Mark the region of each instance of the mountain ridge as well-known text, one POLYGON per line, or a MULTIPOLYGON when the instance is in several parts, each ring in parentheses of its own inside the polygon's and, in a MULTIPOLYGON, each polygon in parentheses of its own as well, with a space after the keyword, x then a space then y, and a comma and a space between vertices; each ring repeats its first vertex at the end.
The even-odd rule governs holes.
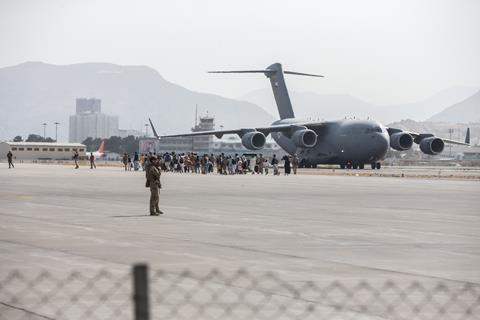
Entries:
MULTIPOLYGON (((402 119, 413 119, 417 121, 423 121, 456 103, 466 98, 478 90, 476 87, 462 86, 454 86, 443 90, 418 102, 404 104, 378 105, 365 101, 349 94, 320 94, 313 92, 290 91, 290 95, 294 111, 297 117, 306 118, 318 118, 331 120, 340 119, 347 117, 366 118, 370 118, 375 119, 383 123, 398 121, 402 119)), ((239 98, 259 105, 272 115, 277 115, 274 98, 269 89, 257 89, 239 98)))
MULTIPOLYGON (((214 94, 193 91, 164 79, 158 71, 148 66, 125 66, 108 63, 85 63, 66 65, 56 65, 39 62, 28 62, 14 66, 0 68, 0 108, 2 115, 0 122, 0 139, 11 139, 15 135, 25 135, 31 133, 43 133, 42 123, 60 122, 59 140, 65 140, 68 136, 68 116, 75 114, 75 98, 94 97, 102 100, 102 112, 119 116, 120 128, 142 130, 149 116, 153 120, 159 133, 176 133, 189 131, 194 122, 195 106, 199 106, 201 116, 207 111, 214 116, 217 127, 222 124, 225 128, 244 126, 264 126, 270 124, 275 119, 257 105, 224 97, 214 94)), ((47 135, 52 136, 51 128, 47 135)))

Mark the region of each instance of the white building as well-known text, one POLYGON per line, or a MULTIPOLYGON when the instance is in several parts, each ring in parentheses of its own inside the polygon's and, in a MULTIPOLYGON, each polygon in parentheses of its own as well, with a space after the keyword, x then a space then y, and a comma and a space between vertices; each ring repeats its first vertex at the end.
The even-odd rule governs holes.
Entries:
POLYGON ((94 139, 99 138, 104 139, 113 136, 118 136, 119 132, 119 121, 117 116, 112 116, 101 113, 101 100, 97 99, 86 99, 82 98, 76 100, 76 114, 71 116, 69 120, 69 142, 81 142, 90 137, 94 139))
POLYGON ((73 158, 74 150, 78 152, 80 156, 85 156, 86 152, 86 146, 79 143, 58 143, 36 142, 0 142, 0 158, 5 160, 8 150, 12 152, 14 159, 23 160, 69 160, 73 158))

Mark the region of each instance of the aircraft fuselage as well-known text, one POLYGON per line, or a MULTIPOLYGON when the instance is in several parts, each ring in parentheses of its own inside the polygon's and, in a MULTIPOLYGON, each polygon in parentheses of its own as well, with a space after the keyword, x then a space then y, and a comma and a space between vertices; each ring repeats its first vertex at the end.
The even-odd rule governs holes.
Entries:
MULTIPOLYGON (((297 147, 290 138, 288 134, 282 132, 272 133, 273 139, 287 152, 292 155, 296 153, 300 159, 306 161, 312 165, 321 164, 335 164, 344 165, 348 163, 358 165, 369 164, 374 163, 383 159, 389 147, 389 135, 385 127, 376 121, 366 120, 341 120, 337 121, 326 122, 319 126, 311 129, 317 132, 318 137, 316 145, 311 148, 305 148, 297 147)), ((306 122, 301 120, 292 118, 276 121, 271 125, 305 123, 306 122)))

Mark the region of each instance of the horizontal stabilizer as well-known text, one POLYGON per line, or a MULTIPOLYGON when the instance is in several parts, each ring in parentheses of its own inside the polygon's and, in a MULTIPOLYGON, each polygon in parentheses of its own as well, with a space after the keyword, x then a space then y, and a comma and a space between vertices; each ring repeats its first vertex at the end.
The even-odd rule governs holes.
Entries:
POLYGON ((301 75, 304 76, 321 77, 325 77, 322 75, 310 74, 306 73, 302 73, 290 71, 284 71, 284 74, 301 75))
MULTIPOLYGON (((275 70, 269 69, 266 69, 262 70, 239 70, 219 71, 208 71, 208 73, 263 73, 267 75, 268 74, 274 73, 277 71, 275 70)), ((291 71, 283 71, 284 74, 299 75, 303 76, 320 77, 324 77, 323 75, 311 74, 307 73, 303 73, 291 71)))
POLYGON ((280 63, 275 63, 262 70, 256 69, 257 70, 215 71, 207 71, 210 73, 263 73, 270 81, 272 89, 279 113, 280 119, 295 118, 289 95, 285 82, 284 78, 284 74, 288 74, 305 76, 318 77, 324 77, 321 75, 313 74, 296 72, 290 71, 283 71, 282 67, 280 63))
POLYGON ((266 69, 264 70, 243 70, 219 71, 208 71, 208 73, 267 73, 274 72, 274 71, 266 69))

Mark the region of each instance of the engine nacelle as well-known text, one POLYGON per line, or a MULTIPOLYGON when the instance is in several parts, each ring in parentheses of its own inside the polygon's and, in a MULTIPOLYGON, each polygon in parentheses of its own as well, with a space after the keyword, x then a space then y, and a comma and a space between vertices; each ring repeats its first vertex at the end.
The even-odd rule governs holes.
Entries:
POLYGON ((313 130, 307 129, 302 129, 295 131, 292 135, 292 140, 297 147, 310 148, 314 147, 316 145, 317 141, 317 135, 313 130))
POLYGON ((399 132, 392 134, 390 137, 390 147, 396 150, 401 151, 407 150, 411 148, 413 144, 413 138, 410 134, 403 132, 399 132))
POLYGON ((263 148, 266 141, 266 137, 263 133, 256 131, 252 131, 254 132, 249 132, 243 135, 242 140, 242 145, 246 148, 250 150, 258 150, 263 148))
POLYGON ((435 155, 441 153, 444 149, 444 142, 442 139, 435 137, 429 137, 421 140, 419 146, 420 144, 420 148, 423 153, 431 155, 435 155))

